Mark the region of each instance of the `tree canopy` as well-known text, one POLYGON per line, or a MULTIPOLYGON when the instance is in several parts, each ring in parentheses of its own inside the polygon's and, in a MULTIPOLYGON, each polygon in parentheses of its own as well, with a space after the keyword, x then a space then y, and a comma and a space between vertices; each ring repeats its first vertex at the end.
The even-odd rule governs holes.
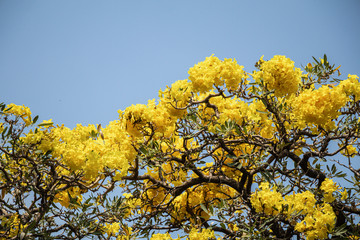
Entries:
POLYGON ((159 98, 144 104, 136 104, 119 111, 119 118, 104 127, 100 125, 77 126, 73 129, 54 124, 51 119, 38 124, 28 107, 12 104, 1 104, 0 177, 0 239, 116 239, 120 240, 139 239, 201 239, 333 239, 340 238, 359 239, 360 189, 359 141, 360 133, 360 81, 355 74, 341 80, 339 68, 329 63, 326 55, 300 69, 288 58, 278 55, 268 60, 261 59, 255 64, 256 70, 249 73, 233 59, 222 60, 212 55, 188 70, 189 78, 177 81, 159 92, 159 98))

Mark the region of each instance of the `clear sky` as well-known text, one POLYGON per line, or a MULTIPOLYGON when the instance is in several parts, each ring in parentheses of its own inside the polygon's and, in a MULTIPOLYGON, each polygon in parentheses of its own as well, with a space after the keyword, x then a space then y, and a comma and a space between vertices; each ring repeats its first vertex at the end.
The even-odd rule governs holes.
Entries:
POLYGON ((342 65, 342 77, 346 78, 348 73, 360 75, 360 0, 305 0, 299 1, 287 0, 237 1, 225 0, 221 1, 209 0, 154 1, 88 0, 0 0, 0 66, 1 98, 2 102, 29 106, 35 115, 39 115, 42 120, 52 118, 55 123, 73 128, 78 122, 87 125, 101 123, 105 125, 118 117, 117 109, 124 109, 132 104, 147 103, 148 99, 157 98, 159 89, 177 80, 186 79, 189 67, 213 54, 221 59, 226 58, 234 58, 248 71, 252 71, 255 62, 264 54, 264 59, 269 59, 276 54, 285 55, 293 60, 298 68, 311 60, 312 56, 321 57, 325 52, 331 62, 342 65))

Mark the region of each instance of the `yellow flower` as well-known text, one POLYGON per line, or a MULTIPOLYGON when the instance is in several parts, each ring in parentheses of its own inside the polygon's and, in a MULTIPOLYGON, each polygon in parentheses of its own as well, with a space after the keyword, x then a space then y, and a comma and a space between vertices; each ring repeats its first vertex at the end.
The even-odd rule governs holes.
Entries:
POLYGON ((214 231, 209 229, 202 229, 199 233, 198 229, 194 228, 192 228, 189 234, 189 236, 188 240, 208 240, 214 238, 215 238, 214 233, 214 231))
POLYGON ((105 223, 104 229, 105 231, 108 235, 108 236, 112 236, 119 232, 120 228, 120 223, 116 222, 110 224, 109 223, 105 223))
POLYGON ((246 81, 247 75, 243 69, 243 66, 238 65, 235 59, 227 59, 225 58, 222 62, 220 67, 221 71, 220 72, 220 77, 222 81, 219 85, 223 86, 224 82, 228 91, 233 91, 237 89, 242 83, 246 83, 246 81))
MULTIPOLYGON (((0 224, 1 229, 7 229, 6 236, 9 238, 13 238, 17 236, 22 230, 24 228, 28 226, 26 225, 22 225, 20 221, 20 218, 18 213, 15 213, 9 217, 5 217, 4 215, 1 219, 1 226, 0 224)), ((0 230, 0 234, 6 233, 5 232, 0 230)), ((0 238, 1 240, 6 238, 0 238)))
POLYGON ((55 195, 54 201, 55 203, 59 203, 63 206, 67 208, 76 208, 78 207, 76 204, 72 204, 70 200, 70 197, 75 199, 78 205, 79 204, 80 204, 82 200, 81 190, 77 187, 72 187, 55 195))
POLYGON ((296 224, 295 230, 299 232, 303 232, 308 240, 321 239, 325 239, 328 237, 328 233, 334 229, 336 216, 331 206, 327 203, 316 207, 315 211, 311 214, 307 214, 304 219, 304 220, 296 224))
POLYGON ((262 62, 260 66, 260 71, 254 72, 253 75, 254 79, 258 82, 262 79, 268 90, 275 90, 275 96, 283 96, 297 92, 299 86, 301 82, 302 73, 300 69, 294 67, 294 62, 284 56, 276 55, 271 60, 262 62))
POLYGON ((351 235, 353 236, 349 236, 348 239, 355 240, 356 240, 360 239, 360 237, 358 236, 351 235))
POLYGON ((299 214, 297 213, 301 212, 305 214, 311 213, 314 211, 314 207, 316 203, 316 200, 314 194, 309 191, 305 191, 305 192, 295 194, 294 192, 292 195, 285 196, 285 202, 288 206, 287 212, 286 213, 288 217, 289 218, 290 218, 294 215, 299 214))
POLYGON ((229 91, 233 91, 237 89, 240 85, 242 83, 246 82, 247 75, 243 69, 243 67, 237 64, 236 60, 230 59, 224 59, 224 61, 219 60, 216 56, 211 56, 204 59, 206 60, 197 64, 188 71, 189 75, 189 79, 192 83, 193 89, 196 92, 204 93, 211 90, 215 86, 224 86, 224 83, 229 91))
POLYGON ((359 77, 356 75, 350 75, 349 73, 348 78, 348 79, 341 81, 339 85, 337 86, 348 96, 354 96, 355 100, 356 101, 360 100, 360 86, 359 77))
MULTIPOLYGON (((283 199, 280 194, 274 188, 272 192, 269 183, 260 183, 260 189, 251 195, 251 203, 257 212, 262 212, 269 215, 284 214, 292 225, 295 225, 295 230, 305 235, 307 239, 323 239, 327 238, 328 234, 333 228, 335 225, 336 216, 332 208, 328 203, 320 204, 316 204, 315 195, 308 191, 301 193, 289 195, 283 199), (302 215, 302 222, 297 222, 302 215), (277 211, 277 209, 281 209, 281 211, 277 211)), ((322 190, 326 189, 327 192, 331 192, 338 188, 332 181, 327 178, 322 186, 322 190)))
POLYGON ((357 153, 357 149, 352 145, 347 145, 345 149, 341 151, 341 155, 342 154, 345 156, 352 157, 357 153))
POLYGON ((262 212, 268 215, 276 215, 282 211, 282 207, 284 203, 281 193, 277 192, 275 186, 274 188, 270 188, 269 182, 265 182, 260 184, 259 189, 262 189, 259 191, 257 191, 251 195, 251 203, 257 212, 262 212))
POLYGON ((221 59, 220 61, 217 57, 211 56, 204 59, 206 60, 197 64, 193 67, 189 69, 188 73, 189 75, 189 79, 192 83, 194 92, 198 92, 203 93, 208 91, 212 89, 213 85, 217 83, 219 84, 220 82, 220 73, 219 66, 221 63, 221 59))
POLYGON ((327 86, 323 86, 317 90, 307 89, 300 93, 300 95, 291 99, 290 101, 293 108, 293 113, 292 117, 295 122, 301 127, 305 127, 306 124, 311 124, 318 125, 329 128, 333 128, 335 124, 331 121, 339 116, 339 109, 345 105, 348 99, 347 97, 340 88, 330 88, 327 86))
POLYGON ((341 200, 346 200, 348 198, 348 194, 346 189, 345 188, 343 192, 341 192, 341 197, 342 195, 341 200))
POLYGON ((322 183, 320 188, 323 192, 324 190, 324 201, 330 203, 334 201, 335 199, 334 195, 333 197, 333 192, 337 191, 339 188, 339 186, 330 179, 326 178, 322 183))
POLYGON ((130 193, 123 193, 123 196, 127 198, 131 198, 133 195, 130 193))
POLYGON ((29 108, 24 106, 25 105, 20 106, 12 103, 8 105, 7 104, 7 109, 5 109, 5 113, 9 114, 13 114, 22 118, 26 125, 27 126, 29 126, 32 122, 31 116, 31 112, 29 108))
POLYGON ((192 84, 186 78, 185 80, 181 80, 177 81, 171 85, 171 87, 166 86, 168 87, 163 91, 159 90, 160 103, 165 106, 165 107, 170 114, 170 115, 174 116, 179 117, 183 116, 186 112, 186 110, 180 110, 175 108, 182 108, 186 107, 192 95, 192 84))
POLYGON ((170 234, 168 233, 163 234, 159 233, 155 234, 153 234, 150 239, 151 240, 170 240, 172 239, 170 234))

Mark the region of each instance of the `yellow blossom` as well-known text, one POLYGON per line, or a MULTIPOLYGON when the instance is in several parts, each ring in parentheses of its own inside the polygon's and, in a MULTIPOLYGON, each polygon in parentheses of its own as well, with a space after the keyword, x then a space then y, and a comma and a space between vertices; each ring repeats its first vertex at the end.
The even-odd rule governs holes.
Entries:
MULTIPOLYGON (((24 228, 28 225, 22 225, 20 219, 19 215, 17 212, 9 217, 4 217, 6 216, 1 217, 0 234, 6 233, 3 231, 1 230, 6 229, 7 229, 7 232, 6 232, 8 239, 9 238, 13 238, 17 236, 19 232, 21 232, 23 228, 24 228)), ((0 240, 5 240, 5 238, 0 238, 0 240)))
MULTIPOLYGON (((331 206, 327 203, 321 204, 317 204, 314 194, 308 191, 301 193, 294 193, 291 195, 287 195, 284 200, 276 190, 277 189, 271 189, 269 183, 260 183, 260 189, 251 195, 251 203, 257 212, 262 212, 268 215, 284 214, 294 227, 296 231, 304 234, 306 238, 311 240, 318 239, 323 239, 327 238, 329 232, 331 232, 335 225, 336 216, 331 206), (301 222, 297 222, 299 215, 303 215, 303 220, 301 222), (277 211, 277 209, 281 209, 281 211, 277 211)), ((327 178, 322 186, 322 190, 326 189, 327 193, 337 190, 337 186, 332 181, 327 178)))
POLYGON ((323 86, 317 90, 307 89, 300 93, 300 95, 291 99, 291 104, 293 108, 293 121, 297 122, 300 127, 305 127, 306 124, 311 125, 311 124, 318 125, 328 128, 334 128, 334 122, 331 121, 337 118, 340 114, 338 110, 345 105, 348 99, 346 95, 342 91, 340 88, 331 88, 327 86, 323 86))
POLYGON ((357 152, 356 146, 355 148, 353 145, 349 145, 347 146, 346 146, 344 150, 341 151, 341 154, 345 155, 343 156, 353 157, 357 152))
POLYGON ((322 239, 326 239, 328 237, 328 233, 331 232, 335 225, 336 216, 332 208, 329 204, 325 203, 325 204, 321 206, 317 206, 315 210, 312 214, 307 214, 304 219, 304 220, 296 224, 295 230, 299 232, 303 232, 308 240, 322 239))
POLYGON ((283 96, 297 92, 301 79, 302 74, 300 69, 294 67, 294 62, 284 56, 276 55, 271 60, 262 62, 260 66, 260 71, 252 73, 254 78, 258 83, 262 79, 268 90, 275 90, 275 96, 283 96))
POLYGON ((163 234, 161 233, 156 233, 158 234, 153 234, 150 239, 151 240, 172 240, 171 235, 168 233, 163 234))
POLYGON ((348 78, 348 79, 341 81, 339 85, 337 86, 348 96, 354 96, 355 100, 356 101, 360 100, 360 86, 359 77, 356 75, 350 75, 349 73, 348 78))
POLYGON ((324 201, 330 203, 334 201, 335 199, 334 195, 333 197, 333 192, 337 191, 339 188, 339 186, 330 179, 326 178, 322 183, 320 188, 323 192, 324 190, 324 201))
POLYGON ((116 222, 109 224, 110 223, 105 223, 104 229, 105 231, 108 235, 109 236, 113 236, 117 234, 119 232, 120 228, 120 224, 121 223, 116 222))
POLYGON ((348 198, 348 194, 346 189, 345 188, 343 192, 341 192, 341 197, 342 195, 341 200, 346 200, 348 198))
POLYGON ((283 204, 283 199, 280 193, 276 191, 276 187, 270 188, 269 182, 264 182, 260 184, 259 189, 261 189, 261 191, 254 192, 251 196, 251 203, 257 212, 263 212, 266 214, 271 215, 275 215, 281 212, 283 204))
POLYGON ((20 106, 12 103, 8 105, 7 104, 7 109, 5 109, 5 113, 9 114, 13 114, 16 116, 17 116, 21 117, 24 122, 25 122, 26 126, 29 126, 32 122, 31 116, 31 112, 29 108, 24 106, 25 105, 20 106))
POLYGON ((72 187, 55 195, 54 201, 55 203, 59 203, 63 206, 67 208, 75 208, 79 207, 75 204, 71 203, 71 198, 75 199, 76 203, 79 204, 81 203, 82 199, 82 195, 81 190, 77 187, 72 187))
POLYGON ((226 85, 228 91, 233 91, 237 89, 242 83, 246 82, 247 74, 243 71, 243 67, 237 64, 236 60, 228 59, 224 59, 224 61, 219 60, 216 56, 211 56, 204 59, 206 60, 197 64, 193 67, 189 69, 189 79, 192 83, 193 91, 203 93, 209 91, 215 86, 222 86, 226 85))
POLYGON ((197 228, 192 228, 189 234, 189 236, 188 240, 208 240, 214 238, 215 238, 214 233, 214 231, 209 229, 201 229, 200 233, 197 228))

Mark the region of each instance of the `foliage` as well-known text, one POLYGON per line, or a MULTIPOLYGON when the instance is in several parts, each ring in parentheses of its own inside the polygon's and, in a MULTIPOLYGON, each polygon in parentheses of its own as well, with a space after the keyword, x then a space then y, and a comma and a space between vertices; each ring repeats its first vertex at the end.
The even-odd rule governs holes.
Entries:
POLYGON ((275 56, 266 62, 262 57, 256 64, 256 70, 249 74, 233 59, 220 60, 213 55, 189 69, 189 80, 177 81, 159 93, 159 101, 151 100, 146 104, 133 105, 119 112, 119 118, 103 128, 99 125, 81 126, 71 129, 53 124, 51 119, 36 125, 38 117, 33 118, 28 107, 11 104, 1 104, 0 181, 0 239, 174 239, 237 239, 298 238, 302 239, 359 238, 359 214, 360 170, 355 161, 359 156, 359 142, 360 84, 357 75, 350 75, 344 80, 334 78, 340 76, 339 67, 330 64, 326 56, 306 65, 304 72, 294 66, 294 62, 284 56, 275 56))

